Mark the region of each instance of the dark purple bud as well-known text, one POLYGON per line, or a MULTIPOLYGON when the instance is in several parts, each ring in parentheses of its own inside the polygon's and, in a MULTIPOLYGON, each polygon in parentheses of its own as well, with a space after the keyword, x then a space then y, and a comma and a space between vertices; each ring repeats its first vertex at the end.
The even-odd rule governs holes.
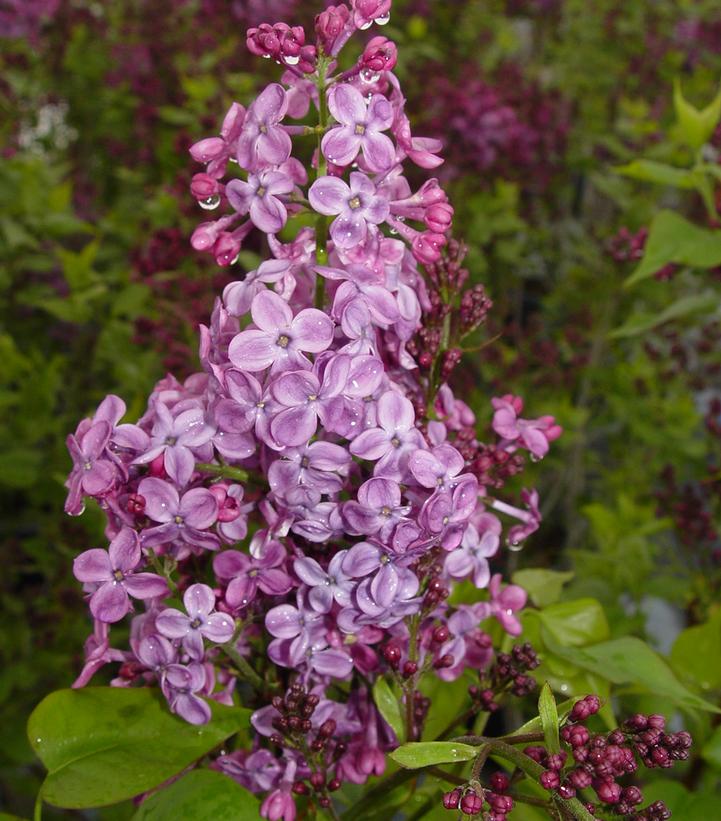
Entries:
POLYGON ((444 808, 450 810, 457 809, 459 806, 461 798, 461 792, 458 788, 443 794, 443 804, 444 808))
POLYGON ((464 795, 460 803, 460 808, 463 813, 473 816, 481 812, 483 805, 483 799, 474 792, 469 792, 464 795))
POLYGON ((553 790, 557 789, 560 783, 560 779, 557 772, 550 770, 546 770, 540 775, 539 781, 542 787, 547 790, 553 790))

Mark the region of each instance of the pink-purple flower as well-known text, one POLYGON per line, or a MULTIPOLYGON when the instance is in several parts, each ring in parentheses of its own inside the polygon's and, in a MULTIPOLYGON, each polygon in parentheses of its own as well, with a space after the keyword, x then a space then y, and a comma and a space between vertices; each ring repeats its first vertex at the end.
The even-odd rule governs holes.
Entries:
POLYGON ((184 650, 193 661, 201 661, 204 655, 203 638, 215 643, 223 643, 230 640, 234 631, 234 621, 227 614, 215 612, 215 597, 211 588, 204 584, 192 584, 185 592, 183 598, 186 614, 174 608, 163 609, 154 620, 157 631, 167 638, 181 641, 184 650))
POLYGON ((321 177, 309 188, 308 197, 313 208, 320 213, 329 216, 337 215, 330 227, 330 234, 336 246, 345 249, 354 247, 365 241, 369 225, 376 226, 385 221, 389 212, 388 200, 376 191, 376 187, 366 175, 359 172, 351 172, 349 185, 339 178, 329 176, 321 177))

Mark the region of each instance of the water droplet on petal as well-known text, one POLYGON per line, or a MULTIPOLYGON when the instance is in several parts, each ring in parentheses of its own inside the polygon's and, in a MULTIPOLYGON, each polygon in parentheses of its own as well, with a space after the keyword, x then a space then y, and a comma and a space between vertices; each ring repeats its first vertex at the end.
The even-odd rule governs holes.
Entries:
POLYGON ((299 56, 295 55, 285 55, 284 58, 284 62, 289 65, 297 65, 300 60, 299 56))
POLYGON ((375 23, 381 26, 385 25, 389 22, 390 18, 390 13, 380 16, 375 19, 375 23))
POLYGON ((368 68, 361 69, 360 76, 361 80, 365 83, 370 84, 377 82, 380 77, 380 73, 372 70, 368 68))
POLYGON ((367 21, 367 22, 359 26, 360 30, 365 30, 371 27, 373 23, 373 21, 367 21))
POLYGON ((541 461, 542 457, 537 455, 536 454, 531 452, 530 455, 530 460, 535 463, 541 461))
POLYGON ((508 548, 513 552, 520 552, 523 548, 523 542, 516 540, 512 540, 508 539, 507 544, 508 548))
POLYGON ((219 205, 221 201, 221 197, 217 194, 209 197, 205 199, 198 201, 201 208, 205 210, 212 210, 216 209, 219 205))

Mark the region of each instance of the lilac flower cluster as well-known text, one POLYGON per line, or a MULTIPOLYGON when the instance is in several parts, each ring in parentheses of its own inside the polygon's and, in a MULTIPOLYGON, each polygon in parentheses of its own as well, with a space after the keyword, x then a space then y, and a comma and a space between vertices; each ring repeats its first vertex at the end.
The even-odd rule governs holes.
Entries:
MULTIPOLYGON (((476 297, 443 288, 448 312, 467 309, 467 322, 451 323, 428 368, 422 368, 408 347, 430 312, 434 283, 418 265, 443 266, 453 210, 434 178, 414 192, 402 170, 406 158, 425 169, 439 165, 438 143, 412 136, 398 80, 392 73, 396 48, 382 36, 371 39, 353 69, 336 74, 336 54, 356 30, 387 22, 390 2, 359 0, 328 9, 315 18, 316 45, 306 45, 304 29, 277 23, 248 31, 250 50, 283 64, 283 82, 268 85, 248 108, 233 103, 219 134, 196 143, 190 153, 207 168, 193 179, 192 192, 205 210, 224 206, 231 212, 197 227, 191 243, 228 266, 253 228, 266 233, 271 257, 225 288, 200 336, 201 371, 180 383, 169 375, 156 386, 140 421, 121 424, 126 406, 112 395, 67 439, 74 466, 68 480, 67 513, 79 515, 90 496, 106 511, 109 549, 90 549, 76 558, 75 575, 84 585, 95 624, 78 687, 107 662, 121 662, 117 686, 155 682, 176 714, 195 724, 209 720, 208 698, 229 704, 237 694, 254 705, 255 746, 221 756, 215 764, 251 790, 265 794, 262 817, 293 821, 297 797, 310 796, 323 808, 342 781, 361 783, 384 770, 384 752, 399 743, 372 700, 367 684, 387 673, 402 689, 408 739, 418 738, 430 703, 417 689, 424 674, 454 681, 468 667, 482 671, 493 658, 480 622, 493 616, 513 636, 521 632, 516 614, 525 604, 525 592, 488 568, 503 539, 501 514, 516 522, 506 536, 515 549, 540 524, 536 491, 523 491, 524 510, 489 494, 464 452, 479 453, 474 413, 453 392, 437 365, 485 315, 476 297), (467 579, 480 590, 476 604, 448 605, 453 583, 467 579), (110 627, 132 612, 129 651, 110 647, 110 627), (287 124, 312 109, 318 111, 317 126, 287 124), (312 182, 298 157, 310 138, 312 182), (302 215, 307 226, 279 238, 302 215)), ((508 396, 494 400, 495 451, 517 458, 524 451, 540 459, 561 431, 551 417, 523 420, 521 400, 508 396)), ((520 675, 507 664, 506 680, 520 675)))

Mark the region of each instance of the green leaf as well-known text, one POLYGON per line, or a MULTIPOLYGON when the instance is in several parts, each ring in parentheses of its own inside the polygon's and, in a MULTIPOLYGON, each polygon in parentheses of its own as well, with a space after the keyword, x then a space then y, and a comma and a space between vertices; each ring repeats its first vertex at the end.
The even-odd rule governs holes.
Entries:
POLYGON ((169 786, 153 795, 143 802, 139 809, 132 817, 132 821, 176 821, 176 819, 193 819, 193 821, 256 821, 259 817, 259 799, 228 776, 210 769, 199 769, 191 772, 169 786))
POLYGON ((556 702, 549 683, 545 682, 541 689, 538 704, 538 710, 543 730, 545 742, 548 749, 551 753, 555 754, 560 752, 559 726, 559 719, 556 702))
POLYGON ((614 170, 620 174, 635 179, 683 189, 696 189, 698 180, 696 175, 691 170, 679 168, 651 160, 637 159, 625 165, 617 166, 614 170))
POLYGON ((563 586, 573 578, 574 573, 570 571, 566 572, 557 571, 540 568, 531 568, 516 571, 512 577, 512 581, 525 589, 532 600, 539 607, 546 607, 557 602, 560 598, 563 586))
POLYGON ((674 821, 699 821, 699 819, 711 819, 721 817, 721 797, 709 791, 700 790, 688 791, 683 785, 668 779, 653 782, 645 786, 643 791, 646 802, 650 803, 659 800, 663 800, 671 811, 674 821))
POLYGON ((717 769, 721 771, 721 726, 715 729, 711 736, 704 745, 701 752, 702 758, 717 769))
POLYGON ((674 643, 670 656, 672 665, 681 677, 690 679, 702 690, 712 690, 721 689, 721 608, 704 624, 688 628, 681 632, 674 643))
POLYGON ((93 687, 80 690, 61 690, 50 694, 35 708, 28 722, 28 737, 34 750, 49 772, 40 790, 44 800, 57 806, 75 809, 101 806, 118 802, 152 789, 178 773, 249 723, 250 710, 228 707, 209 701, 214 716, 208 725, 194 726, 171 714, 160 692, 150 688, 133 688, 93 687))
POLYGON ((677 300, 662 312, 650 313, 639 313, 631 318, 622 326, 609 333, 608 337, 612 339, 633 337, 646 332, 669 321, 680 319, 699 313, 707 313, 715 311, 719 305, 719 297, 710 290, 700 294, 689 295, 677 300))
POLYGON ((721 89, 710 104, 701 111, 692 105, 684 98, 680 81, 677 77, 674 83, 674 104, 678 125, 678 131, 684 142, 696 151, 707 143, 713 134, 721 116, 721 89))
POLYGON ((564 647, 579 646, 596 643, 610 637, 609 628, 603 608, 597 600, 590 598, 581 599, 553 604, 539 612, 543 633, 550 633, 553 639, 564 647))
POLYGON ((644 690, 667 698, 674 703, 690 709, 698 709, 721 713, 721 709, 693 693, 678 680, 663 658, 638 638, 628 636, 583 648, 568 649, 551 642, 550 647, 554 653, 568 659, 577 666, 595 673, 613 683, 637 685, 644 690))
MULTIPOLYGON (((522 735, 541 731, 543 727, 541 716, 539 715, 530 720, 514 731, 511 735, 522 735)), ((559 705, 556 706, 559 724, 568 716, 572 708, 576 702, 584 697, 579 695, 564 701, 559 705)))
POLYGON ((404 724, 399 701, 388 682, 383 678, 378 678, 373 687, 373 695, 376 706, 384 719, 393 730, 399 740, 403 740, 405 736, 404 731, 404 724))
POLYGON ((403 767, 410 769, 415 769, 438 764, 459 762, 471 760, 478 754, 479 748, 465 744, 453 742, 417 742, 404 744, 389 754, 391 759, 403 767))
POLYGON ((713 231, 697 227, 673 211, 661 210, 654 218, 651 224, 643 258, 639 265, 625 283, 626 288, 650 276, 669 263, 705 269, 714 267, 721 264, 721 231, 713 231))

